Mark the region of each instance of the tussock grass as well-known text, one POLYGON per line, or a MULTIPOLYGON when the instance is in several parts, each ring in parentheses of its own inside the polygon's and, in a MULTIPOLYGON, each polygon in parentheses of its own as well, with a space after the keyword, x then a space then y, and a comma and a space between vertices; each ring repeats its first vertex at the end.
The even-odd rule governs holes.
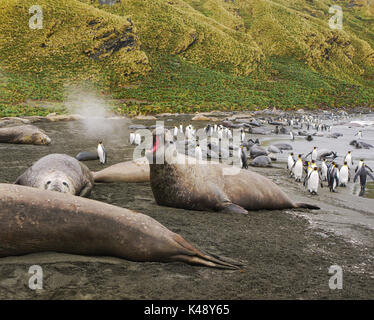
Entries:
MULTIPOLYGON (((28 99, 63 101, 65 85, 89 81, 100 93, 111 94, 123 102, 114 111, 125 113, 190 112, 218 109, 229 110, 257 109, 266 107, 299 108, 374 106, 374 4, 366 0, 355 0, 356 6, 351 7, 348 0, 331 1, 327 0, 157 0, 123 0, 112 7, 100 5, 97 0, 41 0, 37 3, 44 9, 44 29, 31 31, 28 26, 29 14, 27 9, 36 2, 31 0, 3 0, 0 5, 0 115, 28 113, 25 103, 28 99), (344 10, 343 30, 329 30, 328 23, 330 16, 328 9, 331 4, 340 5, 344 10), (118 50, 109 45, 120 38, 130 42, 118 50)), ((37 113, 38 107, 30 107, 30 113, 37 113)))

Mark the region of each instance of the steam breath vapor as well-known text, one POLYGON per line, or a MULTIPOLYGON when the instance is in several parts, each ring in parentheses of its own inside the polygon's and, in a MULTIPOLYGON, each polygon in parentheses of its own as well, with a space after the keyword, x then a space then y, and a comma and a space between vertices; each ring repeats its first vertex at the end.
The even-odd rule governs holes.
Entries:
POLYGON ((107 120, 108 117, 112 116, 109 104, 105 100, 94 93, 86 90, 73 89, 69 88, 67 94, 67 98, 65 104, 70 113, 82 115, 83 119, 82 121, 85 130, 85 134, 93 138, 97 138, 99 140, 105 140, 104 137, 112 135, 115 129, 113 121, 107 120))

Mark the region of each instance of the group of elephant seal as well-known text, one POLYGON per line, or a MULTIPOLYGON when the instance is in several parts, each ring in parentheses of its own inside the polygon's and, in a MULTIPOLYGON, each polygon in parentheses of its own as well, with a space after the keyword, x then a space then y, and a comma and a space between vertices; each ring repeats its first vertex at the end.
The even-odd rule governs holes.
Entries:
POLYGON ((145 261, 164 262, 182 261, 186 263, 218 268, 237 269, 238 267, 233 264, 225 262, 202 253, 177 234, 171 231, 147 215, 97 201, 51 191, 15 185, 0 184, 0 257, 13 256, 41 252, 54 252, 98 256, 102 255, 117 257, 132 261, 147 262, 145 261))
MULTIPOLYGON (((187 242, 179 235, 172 232, 149 216, 126 209, 76 196, 89 196, 95 182, 145 182, 149 181, 157 204, 165 206, 204 211, 216 211, 248 214, 247 210, 304 208, 319 209, 315 206, 303 203, 295 203, 272 181, 250 170, 241 170, 236 174, 224 174, 225 169, 230 169, 228 165, 205 162, 198 164, 194 161, 178 162, 179 157, 191 158, 178 152, 175 144, 170 143, 164 132, 160 135, 154 134, 154 142, 152 150, 146 151, 146 157, 116 164, 97 172, 91 172, 81 161, 97 159, 97 153, 81 152, 75 158, 62 154, 51 154, 40 159, 16 179, 14 185, 0 184, 0 257, 46 251, 88 255, 105 255, 118 257, 133 261, 152 261, 167 262, 178 261, 211 267, 235 269, 237 265, 202 253, 187 242), (157 163, 155 157, 160 150, 164 158, 162 164, 157 163)), ((41 130, 32 126, 19 126, 0 132, 0 142, 9 142, 24 141, 36 144, 47 144, 51 141, 41 130)), ((253 149, 260 148, 255 144, 253 149)))
POLYGON ((0 128, 0 143, 26 144, 43 145, 48 145, 51 143, 51 139, 48 137, 44 131, 32 125, 22 125, 20 126, 15 126, 3 128, 0 128))
POLYGON ((85 165, 74 158, 64 154, 50 154, 40 159, 29 168, 20 176, 16 179, 15 184, 33 187, 41 189, 73 194, 73 195, 88 196, 93 188, 94 182, 93 176, 90 170, 85 165))

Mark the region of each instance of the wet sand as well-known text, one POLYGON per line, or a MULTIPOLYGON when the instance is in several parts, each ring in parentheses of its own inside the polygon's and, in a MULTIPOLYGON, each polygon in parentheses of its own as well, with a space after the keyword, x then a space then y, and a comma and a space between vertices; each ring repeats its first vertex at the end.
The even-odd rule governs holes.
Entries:
MULTIPOLYGON (((52 253, 44 253, 0 259, 0 299, 374 299, 374 269, 373 200, 354 196, 349 188, 339 188, 339 193, 331 195, 325 187, 318 196, 311 197, 300 184, 287 177, 284 163, 278 162, 275 168, 263 169, 250 168, 264 174, 278 184, 295 200, 320 205, 321 211, 300 210, 268 211, 250 212, 248 216, 208 212, 187 211, 182 209, 160 207, 155 203, 149 183, 129 184, 97 184, 90 198, 142 212, 149 215, 199 248, 206 252, 241 261, 244 265, 240 271, 228 271, 192 266, 180 263, 139 263, 108 257, 90 257, 52 253), (43 290, 32 291, 28 287, 29 276, 28 268, 35 264, 42 266, 44 273, 43 290), (330 276, 328 270, 331 265, 340 265, 343 270, 343 290, 331 290, 328 285, 330 276)), ((45 130, 53 140, 53 145, 46 147, 6 145, 0 143, 1 182, 12 182, 30 165, 44 155, 55 152, 65 153, 75 156, 79 151, 96 149, 97 135, 105 136, 104 140, 109 156, 108 166, 131 158, 132 149, 129 145, 127 127, 121 121, 111 129, 104 125, 106 131, 83 135, 84 125, 79 122, 43 124, 36 124, 45 130)), ((85 163, 93 170, 99 170, 100 166, 96 161, 85 163)))

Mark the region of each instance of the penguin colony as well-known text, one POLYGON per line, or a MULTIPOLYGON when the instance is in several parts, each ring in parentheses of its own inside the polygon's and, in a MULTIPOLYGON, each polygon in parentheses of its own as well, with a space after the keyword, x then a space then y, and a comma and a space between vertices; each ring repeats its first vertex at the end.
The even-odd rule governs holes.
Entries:
MULTIPOLYGON (((325 123, 325 120, 340 121, 348 118, 348 114, 344 111, 339 114, 326 113, 324 118, 319 115, 286 115, 275 118, 267 117, 238 121, 234 119, 223 120, 221 124, 207 124, 203 129, 207 140, 206 149, 204 149, 193 125, 189 124, 184 127, 182 123, 167 130, 176 144, 179 136, 183 134, 184 142, 190 149, 185 153, 196 158, 197 163, 204 159, 213 158, 224 159, 233 156, 242 169, 248 169, 249 165, 263 167, 272 166, 272 161, 276 161, 277 154, 282 153, 286 150, 293 150, 292 144, 284 143, 276 143, 266 147, 261 145, 259 140, 248 139, 247 134, 279 134, 288 135, 291 143, 298 137, 312 142, 317 135, 335 139, 343 135, 337 132, 331 133, 332 125, 325 123), (220 142, 224 139, 232 141, 234 130, 238 130, 239 141, 236 145, 231 142, 225 153, 220 142), (274 126, 273 130, 267 129, 264 124, 274 126)), ((353 160, 352 151, 348 151, 343 162, 338 164, 335 160, 338 156, 335 151, 319 150, 316 146, 306 155, 291 152, 288 156, 287 167, 289 174, 297 182, 301 182, 312 195, 316 195, 319 187, 328 186, 330 192, 336 192, 338 187, 346 187, 350 182, 359 180, 361 187, 360 196, 364 195, 367 177, 374 180, 371 168, 365 164, 363 159, 357 162, 353 160)), ((357 149, 366 148, 373 148, 373 146, 363 141, 363 130, 358 130, 354 135, 350 145, 357 149)), ((129 141, 131 145, 140 145, 142 141, 140 134, 136 132, 130 132, 129 141)), ((101 142, 98 147, 98 154, 102 165, 106 160, 106 152, 101 142)))
MULTIPOLYGON (((203 129, 207 138, 216 138, 219 144, 223 138, 233 139, 233 129, 239 132, 239 142, 236 146, 230 142, 228 154, 236 158, 242 169, 248 169, 248 165, 266 167, 276 160, 276 155, 286 150, 293 150, 292 144, 284 143, 276 143, 266 147, 260 145, 259 139, 248 138, 247 134, 282 134, 289 135, 290 142, 294 142, 296 137, 301 137, 308 141, 313 141, 313 137, 320 136, 336 139, 343 134, 331 132, 332 125, 325 123, 321 116, 305 115, 295 116, 287 115, 283 117, 271 118, 246 119, 239 123, 226 120, 219 124, 208 124, 203 129), (274 130, 265 129, 264 124, 274 126, 274 130)), ((308 155, 298 154, 293 152, 289 153, 287 161, 287 169, 291 177, 297 182, 301 182, 312 195, 317 195, 319 187, 327 186, 331 192, 336 192, 338 187, 345 187, 350 183, 359 180, 361 188, 360 196, 364 195, 368 177, 374 180, 372 169, 364 163, 363 158, 358 161, 353 159, 353 155, 351 149, 347 152, 342 162, 338 164, 335 160, 338 156, 335 151, 320 150, 315 146, 308 155)), ((193 146, 194 150, 191 155, 195 157, 197 161, 201 161, 206 150, 202 150, 199 138, 196 134, 196 130, 190 123, 185 127, 181 124, 170 129, 170 134, 176 142, 179 134, 183 134, 187 145, 193 146)), ((355 140, 351 141, 350 145, 358 149, 363 148, 372 148, 373 146, 362 141, 363 134, 361 129, 354 134, 355 140)), ((344 111, 339 115, 329 114, 327 119, 336 121, 348 118, 348 114, 344 111)), ((208 145, 208 159, 209 151, 218 149, 218 159, 224 158, 222 150, 211 141, 208 145)), ((130 133, 130 143, 137 145, 134 138, 135 133, 130 133)))

